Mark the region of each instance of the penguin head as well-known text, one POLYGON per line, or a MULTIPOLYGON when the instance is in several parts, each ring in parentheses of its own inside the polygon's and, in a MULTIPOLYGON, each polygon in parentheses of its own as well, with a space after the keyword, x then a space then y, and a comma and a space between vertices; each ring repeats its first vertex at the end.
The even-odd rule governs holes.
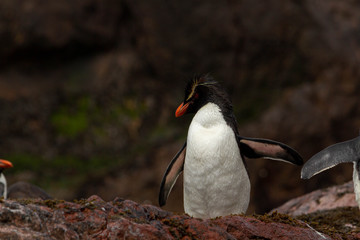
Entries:
POLYGON ((13 167, 13 164, 9 161, 1 159, 0 160, 0 173, 2 173, 5 169, 13 167))
POLYGON ((184 100, 177 109, 175 113, 175 117, 179 117, 187 113, 196 113, 199 109, 205 105, 210 102, 217 104, 222 110, 226 109, 232 111, 232 105, 230 100, 225 90, 221 86, 218 82, 208 75, 194 76, 187 84, 185 90, 185 95, 184 100))

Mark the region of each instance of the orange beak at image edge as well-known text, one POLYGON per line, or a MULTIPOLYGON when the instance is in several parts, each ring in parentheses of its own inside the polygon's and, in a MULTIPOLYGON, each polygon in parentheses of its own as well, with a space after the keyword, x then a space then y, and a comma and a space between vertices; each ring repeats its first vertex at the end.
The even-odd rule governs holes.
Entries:
POLYGON ((13 164, 9 161, 1 159, 0 160, 0 168, 9 168, 13 167, 13 164))

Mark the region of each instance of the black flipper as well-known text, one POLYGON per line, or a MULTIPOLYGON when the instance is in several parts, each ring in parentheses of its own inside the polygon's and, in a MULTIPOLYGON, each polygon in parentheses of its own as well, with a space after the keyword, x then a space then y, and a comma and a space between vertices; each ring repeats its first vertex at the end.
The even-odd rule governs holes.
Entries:
POLYGON ((159 205, 162 206, 166 204, 166 201, 178 177, 181 173, 183 171, 185 158, 186 148, 186 141, 180 150, 174 157, 171 161, 167 168, 162 180, 160 188, 159 197, 159 205))
POLYGON ((324 149, 316 154, 307 161, 303 167, 301 173, 301 178, 308 179, 315 175, 319 173, 335 166, 341 163, 356 162, 360 160, 360 135, 359 137, 343 142, 332 145, 324 149))
POLYGON ((282 143, 271 140, 266 139, 250 138, 245 137, 237 136, 238 137, 241 154, 248 158, 263 158, 268 159, 288 162, 297 165, 302 165, 303 161, 302 157, 296 151, 290 147, 282 143))

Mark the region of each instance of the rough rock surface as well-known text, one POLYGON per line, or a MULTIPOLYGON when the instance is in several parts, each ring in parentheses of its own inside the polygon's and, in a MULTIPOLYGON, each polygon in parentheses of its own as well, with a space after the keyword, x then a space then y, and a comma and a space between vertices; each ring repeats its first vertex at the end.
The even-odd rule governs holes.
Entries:
POLYGON ((286 215, 275 213, 263 216, 249 216, 237 215, 207 220, 196 219, 185 215, 176 215, 151 205, 141 205, 135 202, 118 198, 110 202, 105 202, 97 196, 93 196, 85 200, 74 202, 67 202, 59 200, 48 200, 44 201, 36 200, 24 200, 20 201, 4 200, 0 205, 0 234, 2 238, 13 239, 119 239, 320 239, 320 234, 301 221, 293 219, 286 215))
POLYGON ((119 21, 123 14, 123 9, 120 1, 107 0, 105 1, 77 1, 45 2, 36 0, 24 1, 14 0, 16 1, 4 1, 0 3, 0 10, 2 14, 0 18, 0 56, 2 56, 1 61, 12 55, 21 55, 35 53, 39 54, 42 51, 56 51, 56 49, 61 49, 68 48, 72 44, 72 51, 91 47, 103 47, 114 42, 114 38, 119 28, 119 21))
POLYGON ((298 219, 306 222, 319 232, 326 233, 336 239, 360 239, 360 214, 359 207, 356 202, 353 187, 353 183, 351 180, 350 182, 340 185, 317 190, 303 196, 291 200, 276 209, 272 210, 273 213, 287 214, 298 219))
POLYGON ((318 190, 312 192, 294 199, 290 200, 281 206, 274 209, 273 212, 276 211, 280 213, 287 214, 294 216, 313 213, 313 212, 325 210, 329 210, 341 207, 356 207, 359 205, 356 203, 353 185, 352 181, 341 185, 318 190))

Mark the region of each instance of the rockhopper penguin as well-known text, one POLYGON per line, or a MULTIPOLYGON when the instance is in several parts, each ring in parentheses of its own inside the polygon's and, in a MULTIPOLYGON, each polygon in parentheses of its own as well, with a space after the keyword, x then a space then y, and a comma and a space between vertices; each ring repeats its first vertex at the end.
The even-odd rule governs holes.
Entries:
POLYGON ((187 113, 195 113, 189 128, 186 142, 172 160, 165 173, 160 187, 159 200, 160 207, 165 205, 168 196, 180 173, 184 170, 184 211, 191 216, 202 218, 211 218, 233 214, 245 213, 248 207, 251 187, 248 173, 243 158, 264 158, 289 162, 298 165, 302 164, 302 158, 297 152, 285 144, 269 140, 243 137, 239 135, 231 101, 225 91, 220 84, 207 75, 192 78, 186 86, 184 102, 177 108, 175 116, 179 117, 187 113))
POLYGON ((3 172, 5 169, 13 167, 12 163, 6 160, 0 159, 0 197, 4 197, 2 198, 7 199, 7 182, 5 177, 3 173, 3 172))
POLYGON ((338 143, 330 146, 324 149, 310 158, 304 165, 301 172, 301 178, 308 179, 315 175, 319 173, 335 166, 341 163, 347 163, 349 162, 354 164, 353 169, 353 177, 354 189, 356 200, 360 208, 360 151, 360 136, 356 137, 356 138, 343 142, 338 143))

